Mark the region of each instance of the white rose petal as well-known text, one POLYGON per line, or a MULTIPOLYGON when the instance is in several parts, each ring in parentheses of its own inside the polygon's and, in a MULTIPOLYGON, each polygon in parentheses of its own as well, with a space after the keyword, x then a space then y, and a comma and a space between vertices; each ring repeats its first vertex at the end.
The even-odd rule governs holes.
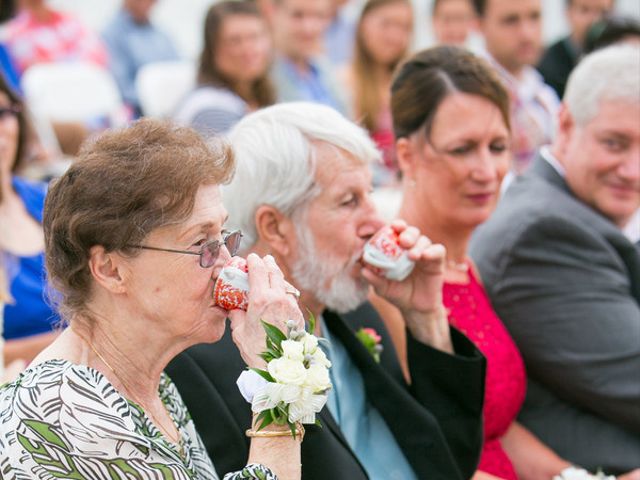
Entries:
POLYGON ((291 340, 285 340, 281 342, 281 347, 283 351, 283 357, 302 362, 304 358, 303 344, 297 341, 291 340))
POLYGON ((284 387, 281 394, 282 402, 289 404, 295 402, 299 397, 301 393, 302 387, 295 385, 284 385, 284 387))
POLYGON ((316 363, 311 365, 307 371, 307 377, 304 385, 309 387, 315 392, 325 391, 331 387, 331 383, 329 375, 327 368, 319 363, 316 363))
POLYGON ((322 349, 318 348, 313 355, 313 362, 311 363, 316 363, 323 366, 327 368, 331 367, 331 363, 322 349))
POLYGON ((303 337, 302 342, 304 349, 304 354, 314 354, 318 346, 318 339, 313 335, 306 333, 304 339, 303 337))
POLYGON ((305 382, 307 375, 307 371, 302 362, 284 357, 282 357, 269 362, 267 368, 271 376, 279 383, 291 385, 301 385, 305 382))

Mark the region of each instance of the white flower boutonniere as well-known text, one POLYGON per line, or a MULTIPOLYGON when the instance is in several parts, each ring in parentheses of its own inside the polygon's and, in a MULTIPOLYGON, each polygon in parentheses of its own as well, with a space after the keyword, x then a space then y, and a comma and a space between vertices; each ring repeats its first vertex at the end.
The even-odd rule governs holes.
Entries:
MULTIPOLYGON (((260 355, 267 363, 266 370, 252 369, 268 382, 263 389, 254 396, 252 402, 252 411, 259 414, 256 420, 259 430, 273 423, 280 425, 288 425, 295 437, 295 423, 310 424, 317 423, 315 416, 324 407, 331 384, 328 371, 331 365, 325 354, 318 346, 318 340, 314 335, 295 328, 295 322, 290 320, 287 324, 287 334, 276 327, 263 321, 262 323, 267 335, 266 343, 267 349, 260 355)), ((315 321, 312 317, 309 330, 313 331, 315 321)))

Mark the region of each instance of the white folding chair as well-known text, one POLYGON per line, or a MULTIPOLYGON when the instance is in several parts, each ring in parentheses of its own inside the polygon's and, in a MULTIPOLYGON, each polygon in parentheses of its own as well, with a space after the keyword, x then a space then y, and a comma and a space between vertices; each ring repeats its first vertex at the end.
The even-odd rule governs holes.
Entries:
POLYGON ((136 89, 142 112, 145 116, 159 118, 169 117, 173 112, 182 98, 196 85, 196 67, 192 61, 164 61, 151 63, 141 67, 136 77, 136 89))
POLYGON ((36 117, 42 117, 55 122, 82 122, 87 123, 105 118, 109 126, 118 126, 126 123, 127 115, 118 88, 111 74, 106 70, 93 64, 81 62, 65 62, 34 65, 25 71, 21 82, 25 97, 36 117))

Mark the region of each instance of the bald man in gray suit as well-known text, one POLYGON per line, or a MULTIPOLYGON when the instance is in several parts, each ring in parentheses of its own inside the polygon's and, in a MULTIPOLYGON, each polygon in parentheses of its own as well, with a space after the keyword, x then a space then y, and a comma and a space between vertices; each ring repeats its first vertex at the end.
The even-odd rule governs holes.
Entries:
POLYGON ((626 238, 621 230, 640 206, 640 47, 617 46, 587 56, 570 77, 559 118, 558 135, 553 145, 542 149, 529 171, 510 186, 491 219, 476 232, 470 247, 493 305, 522 351, 529 377, 527 398, 519 420, 561 456, 588 469, 602 468, 609 473, 621 474, 640 468, 640 249, 626 238))

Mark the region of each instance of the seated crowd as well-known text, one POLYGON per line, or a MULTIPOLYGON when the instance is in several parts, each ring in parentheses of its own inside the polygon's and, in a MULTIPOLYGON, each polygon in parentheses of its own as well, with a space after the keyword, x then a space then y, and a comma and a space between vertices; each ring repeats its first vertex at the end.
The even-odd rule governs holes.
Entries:
POLYGON ((569 35, 542 51, 542 0, 433 0, 430 18, 437 46, 412 52, 414 12, 411 0, 221 0, 207 9, 194 81, 165 119, 146 118, 135 78, 145 65, 181 58, 171 38, 151 21, 155 0, 126 0, 100 35, 42 0, 23 0, 3 5, 0 46, 0 479, 233 479, 640 480, 640 23, 614 14, 616 0, 566 0, 569 35), (23 94, 22 80, 34 64, 88 61, 111 73, 126 106, 128 122, 122 127, 81 123, 82 147, 64 145, 71 126, 53 123, 70 165, 47 182, 33 178, 33 164, 53 166, 58 159, 43 146, 42 120, 23 94), (367 253, 377 241, 410 266, 403 276, 373 265, 367 253), (242 304, 223 303, 224 282, 247 291, 242 304), (474 48, 474 36, 483 37, 483 48, 474 48))

